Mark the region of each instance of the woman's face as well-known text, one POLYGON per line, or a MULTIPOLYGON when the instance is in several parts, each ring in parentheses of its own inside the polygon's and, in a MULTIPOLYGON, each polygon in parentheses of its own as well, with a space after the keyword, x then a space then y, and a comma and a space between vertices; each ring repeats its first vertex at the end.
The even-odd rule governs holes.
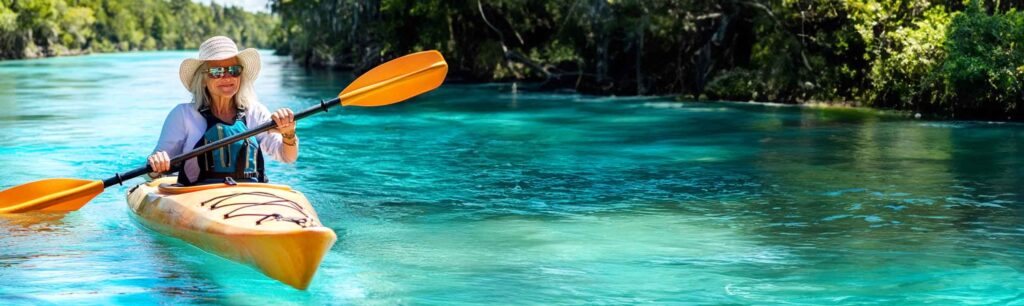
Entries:
MULTIPOLYGON (((240 77, 236 77, 224 71, 222 78, 212 78, 207 69, 206 86, 210 94, 214 97, 232 97, 237 93, 240 87, 240 77)), ((228 59, 207 61, 209 68, 224 67, 225 71, 230 66, 238 65, 238 60, 234 57, 228 59)))

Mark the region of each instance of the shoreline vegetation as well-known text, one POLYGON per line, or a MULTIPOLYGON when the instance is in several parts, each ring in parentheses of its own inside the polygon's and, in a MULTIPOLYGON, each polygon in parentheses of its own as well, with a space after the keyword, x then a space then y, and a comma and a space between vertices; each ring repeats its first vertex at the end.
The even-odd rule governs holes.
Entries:
POLYGON ((567 90, 596 95, 674 95, 680 100, 764 101, 794 104, 821 104, 891 109, 935 119, 1024 121, 1024 15, 1017 2, 992 0, 749 0, 700 1, 696 0, 570 0, 487 1, 397 0, 269 0, 271 13, 249 13, 238 8, 200 5, 186 0, 0 0, 0 58, 22 58, 29 54, 61 55, 64 49, 98 52, 195 48, 206 36, 229 35, 246 47, 272 48, 310 68, 353 70, 358 73, 387 60, 418 50, 439 49, 448 60, 452 80, 466 82, 528 82, 540 84, 538 90, 567 90))
POLYGON ((268 13, 252 13, 236 7, 227 7, 215 4, 203 5, 187 0, 0 0, 0 59, 16 59, 131 51, 195 49, 209 36, 218 35, 230 36, 243 46, 262 48, 272 48, 278 44, 273 38, 279 23, 277 18, 268 13))

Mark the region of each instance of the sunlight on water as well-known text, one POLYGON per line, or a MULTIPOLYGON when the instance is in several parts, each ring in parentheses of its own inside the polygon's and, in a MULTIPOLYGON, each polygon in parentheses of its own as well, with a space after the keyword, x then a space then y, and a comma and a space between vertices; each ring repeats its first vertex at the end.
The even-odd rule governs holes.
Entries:
MULTIPOLYGON (((0 304, 458 304, 462 303, 563 304, 693 303, 698 304, 1014 304, 1024 299, 1024 126, 1017 124, 907 121, 890 114, 854 109, 801 108, 768 104, 679 102, 657 97, 614 98, 552 93, 510 92, 507 85, 448 85, 407 103, 372 109, 349 108, 311 117, 298 123, 302 146, 298 164, 268 163, 271 180, 303 191, 339 237, 308 291, 297 291, 244 267, 139 227, 129 215, 123 196, 130 186, 113 186, 77 213, 0 215, 0 304)), ((168 110, 189 98, 176 76, 179 62, 192 52, 145 52, 0 62, 0 166, 4 171, 1 188, 49 177, 100 179, 140 166, 153 147, 168 110)), ((265 51, 257 92, 268 107, 302 109, 337 94, 352 78, 344 73, 307 70, 265 51)))

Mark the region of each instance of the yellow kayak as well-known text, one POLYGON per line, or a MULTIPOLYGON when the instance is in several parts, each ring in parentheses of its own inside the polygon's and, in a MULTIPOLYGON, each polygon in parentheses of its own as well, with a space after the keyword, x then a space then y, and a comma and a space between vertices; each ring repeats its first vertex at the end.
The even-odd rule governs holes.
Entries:
POLYGON ((268 276, 303 291, 307 288, 323 257, 337 239, 334 231, 322 225, 312 207, 302 193, 283 185, 251 183, 239 183, 234 186, 219 184, 184 187, 170 186, 177 181, 175 177, 167 177, 139 185, 129 191, 127 201, 133 216, 146 227, 160 233, 181 239, 208 252, 253 267, 268 276))

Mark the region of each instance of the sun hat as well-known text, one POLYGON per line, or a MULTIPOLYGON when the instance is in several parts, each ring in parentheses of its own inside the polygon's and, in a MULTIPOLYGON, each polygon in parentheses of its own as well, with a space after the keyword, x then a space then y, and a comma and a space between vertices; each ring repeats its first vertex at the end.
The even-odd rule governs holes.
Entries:
POLYGON ((244 68, 241 77, 249 82, 253 81, 257 78, 261 65, 260 57, 256 49, 248 48, 240 52, 234 41, 227 37, 223 36, 215 36, 208 39, 200 45, 198 57, 185 59, 180 65, 179 74, 181 81, 185 88, 191 92, 190 84, 195 71, 206 61, 227 59, 233 57, 237 57, 240 65, 244 68))

